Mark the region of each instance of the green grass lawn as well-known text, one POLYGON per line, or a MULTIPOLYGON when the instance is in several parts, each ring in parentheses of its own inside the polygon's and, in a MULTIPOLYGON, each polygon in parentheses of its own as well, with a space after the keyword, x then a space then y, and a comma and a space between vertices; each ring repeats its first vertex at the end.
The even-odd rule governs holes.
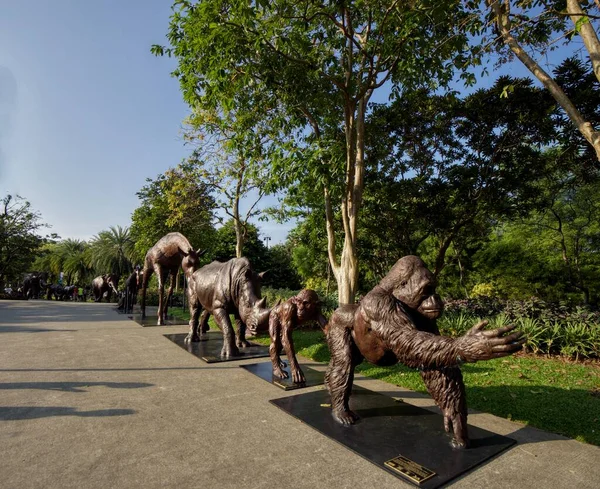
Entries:
MULTIPOLYGON (((462 370, 467 390, 468 407, 596 445, 600 445, 600 366, 569 363, 558 359, 525 355, 519 355, 472 364, 464 364, 462 370)), ((356 368, 361 374, 419 392, 427 392, 418 372, 402 365, 390 367, 378 367, 364 362, 356 368)), ((311 330, 294 330, 294 344, 298 354, 319 362, 329 362, 329 351, 322 332, 311 330)), ((269 345, 269 336, 260 336, 251 339, 258 343, 269 345)), ((217 328, 211 318, 211 328, 217 328)))

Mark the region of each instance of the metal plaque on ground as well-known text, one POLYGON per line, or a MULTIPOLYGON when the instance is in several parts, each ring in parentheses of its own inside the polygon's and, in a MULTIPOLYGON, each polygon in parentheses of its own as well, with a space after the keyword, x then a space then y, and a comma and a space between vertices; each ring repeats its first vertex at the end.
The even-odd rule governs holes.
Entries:
MULTIPOLYGON (((158 318, 154 315, 148 315, 143 319, 141 318, 141 314, 136 314, 128 316, 128 317, 140 325, 144 327, 158 326, 157 323, 158 318)), ((189 323, 186 320, 172 316, 167 316, 164 326, 179 325, 186 325, 189 323)))
POLYGON ((223 345, 223 337, 222 332, 208 332, 208 339, 206 340, 194 343, 185 343, 184 341, 187 334, 165 334, 164 336, 179 346, 193 355, 208 363, 212 363, 269 357, 269 347, 251 343, 250 347, 240 349, 240 356, 225 358, 221 356, 221 352, 223 345))
POLYGON ((240 367, 245 369, 266 381, 286 391, 319 385, 323 385, 324 381, 324 373, 307 367, 301 367, 305 377, 305 382, 300 384, 293 383, 289 366, 288 364, 284 370, 288 374, 288 378, 282 379, 273 375, 272 366, 271 362, 264 362, 262 363, 242 365, 240 367))
POLYGON ((358 387, 354 387, 349 407, 361 417, 354 426, 345 427, 336 422, 331 415, 330 397, 325 389, 273 400, 270 402, 325 435, 329 437, 394 475, 421 488, 434 489, 474 468, 505 450, 517 442, 513 439, 469 425, 470 449, 453 449, 450 444, 451 437, 444 431, 443 415, 396 400, 390 397, 358 387))

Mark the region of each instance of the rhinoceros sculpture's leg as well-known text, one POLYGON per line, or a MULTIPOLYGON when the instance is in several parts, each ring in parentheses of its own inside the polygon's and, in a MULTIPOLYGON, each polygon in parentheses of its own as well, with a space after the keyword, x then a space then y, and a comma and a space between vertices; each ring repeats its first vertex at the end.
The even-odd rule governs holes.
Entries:
POLYGON ((213 315, 217 324, 223 333, 223 346, 221 356, 227 358, 238 356, 240 353, 238 348, 235 343, 235 338, 233 328, 231 324, 229 316, 224 308, 217 308, 213 310, 213 315))
POLYGON ((188 293, 189 306, 190 318, 189 324, 190 328, 187 336, 184 341, 186 343, 195 342, 199 342, 200 338, 198 334, 199 328, 199 319, 201 308, 200 302, 195 294, 188 293))
POLYGON ((200 318, 199 332, 201 337, 205 336, 208 332, 210 328, 208 323, 209 321, 210 313, 206 309, 202 311, 200 318))
POLYGON ((245 348, 251 346, 249 342, 245 339, 246 325, 242 320, 238 312, 234 313, 236 325, 236 344, 238 348, 245 348))

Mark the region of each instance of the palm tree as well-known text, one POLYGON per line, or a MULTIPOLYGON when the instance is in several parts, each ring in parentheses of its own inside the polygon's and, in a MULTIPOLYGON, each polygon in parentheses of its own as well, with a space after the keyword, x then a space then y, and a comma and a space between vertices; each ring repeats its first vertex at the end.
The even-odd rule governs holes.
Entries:
POLYGON ((62 270, 66 275, 66 284, 87 282, 92 271, 89 258, 88 251, 89 245, 84 241, 70 239, 68 239, 60 243, 62 250, 62 270))
POLYGON ((102 231, 92 239, 90 247, 91 263, 98 273, 113 273, 119 276, 127 274, 133 269, 132 260, 134 253, 134 243, 130 235, 128 227, 123 228, 119 226, 114 227, 110 226, 109 230, 102 231))
POLYGON ((87 250, 89 246, 86 242, 74 239, 67 239, 56 243, 50 243, 44 246, 39 257, 35 261, 33 267, 37 270, 50 272, 51 277, 58 277, 61 271, 65 273, 65 284, 78 283, 85 282, 91 273, 90 261, 87 255, 87 250))

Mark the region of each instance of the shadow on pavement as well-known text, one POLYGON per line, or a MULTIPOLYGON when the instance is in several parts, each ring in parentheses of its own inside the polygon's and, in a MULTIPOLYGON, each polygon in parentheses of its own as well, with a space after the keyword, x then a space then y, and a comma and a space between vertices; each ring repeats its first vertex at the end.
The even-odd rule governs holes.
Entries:
POLYGON ((55 332, 74 332, 79 330, 67 329, 54 329, 38 328, 34 328, 15 326, 0 326, 0 333, 32 333, 55 332))
POLYGON ((119 416, 135 414, 136 411, 131 409, 110 409, 86 411, 78 411, 72 407, 63 407, 59 406, 53 407, 35 407, 27 406, 5 407, 0 406, 0 421, 24 420, 58 416, 100 417, 115 416, 119 416))
POLYGON ((86 388, 100 386, 121 389, 129 389, 149 387, 155 384, 130 382, 14 382, 12 383, 0 383, 0 390, 32 389, 49 390, 68 392, 87 392, 86 388))

